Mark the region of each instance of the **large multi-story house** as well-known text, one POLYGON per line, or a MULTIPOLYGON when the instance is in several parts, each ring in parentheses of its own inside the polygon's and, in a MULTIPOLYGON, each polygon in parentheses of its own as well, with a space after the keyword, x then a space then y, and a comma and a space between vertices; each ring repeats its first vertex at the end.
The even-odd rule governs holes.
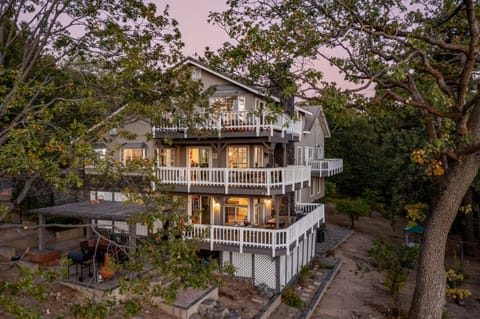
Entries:
MULTIPOLYGON (((342 172, 342 159, 324 159, 324 138, 330 134, 321 106, 290 107, 290 112, 268 112, 267 103, 273 103, 285 108, 279 99, 210 69, 193 59, 187 58, 184 63, 192 68, 192 77, 203 82, 204 88, 214 88, 209 100, 215 110, 196 125, 200 130, 184 125, 177 117, 175 122, 168 121, 168 113, 163 124, 154 128, 148 122, 136 121, 124 129, 137 133, 136 140, 125 140, 112 134, 110 142, 98 145, 99 153, 114 149, 120 162, 126 162, 132 159, 156 158, 156 173, 162 184, 171 185, 173 195, 184 197, 187 211, 193 225, 192 230, 187 236, 198 238, 202 252, 209 253, 223 263, 230 263, 235 267, 237 276, 252 278, 258 284, 262 283, 279 292, 314 256, 318 234, 325 219, 323 205, 321 201, 324 196, 324 177, 342 172), (145 137, 153 133, 153 140, 145 137), (164 143, 166 136, 170 142, 164 143)), ((92 199, 116 200, 115 193, 104 191, 92 192, 92 199)))

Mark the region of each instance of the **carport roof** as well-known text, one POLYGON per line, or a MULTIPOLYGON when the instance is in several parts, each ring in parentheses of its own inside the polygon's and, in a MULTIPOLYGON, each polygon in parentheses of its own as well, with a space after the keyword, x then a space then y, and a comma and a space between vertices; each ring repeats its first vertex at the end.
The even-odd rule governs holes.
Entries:
POLYGON ((103 219, 119 221, 126 221, 133 216, 142 213, 145 209, 143 205, 120 202, 110 201, 102 201, 85 201, 41 208, 30 210, 31 213, 48 216, 69 217, 78 218, 99 219, 103 219))

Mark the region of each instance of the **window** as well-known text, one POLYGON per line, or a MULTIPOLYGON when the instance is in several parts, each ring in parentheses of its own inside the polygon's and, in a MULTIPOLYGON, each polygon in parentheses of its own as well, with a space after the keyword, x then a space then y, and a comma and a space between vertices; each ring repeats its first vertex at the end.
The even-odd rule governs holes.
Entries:
POLYGON ((302 202, 301 197, 301 190, 296 190, 295 193, 295 201, 296 203, 300 203, 302 202))
POLYGON ((313 178, 311 178, 310 183, 310 196, 313 196, 314 194, 314 182, 313 178))
POLYGON ((261 224, 264 219, 264 202, 258 198, 255 198, 254 201, 254 216, 253 224, 257 225, 260 224, 261 224))
POLYGON ((297 146, 297 155, 295 159, 296 166, 297 165, 303 165, 303 151, 302 146, 297 146))
POLYGON ((220 112, 228 112, 233 111, 235 99, 231 97, 217 97, 213 98, 210 98, 210 103, 214 108, 216 110, 220 112))
POLYGON ((248 166, 248 147, 246 146, 229 146, 228 149, 228 162, 227 164, 229 168, 247 168, 248 166))
POLYGON ((254 149, 254 167, 256 168, 260 167, 264 167, 264 163, 263 148, 262 146, 255 146, 254 149))
POLYGON ((245 111, 246 109, 246 100, 245 96, 229 96, 225 97, 214 97, 210 98, 210 105, 214 107, 215 110, 222 112, 241 111, 245 111))
POLYGON ((106 156, 107 150, 105 144, 101 143, 103 144, 97 144, 93 146, 93 150, 95 153, 93 158, 88 158, 85 162, 85 167, 95 167, 96 163, 98 163, 98 161, 104 160, 106 156))
POLYGON ((192 218, 192 222, 196 224, 200 223, 201 224, 210 224, 210 204, 211 200, 209 196, 191 195, 192 218))
POLYGON ((210 167, 210 150, 209 148, 201 147, 195 148, 197 147, 191 147, 193 148, 189 148, 188 156, 190 157, 188 159, 190 167, 200 167, 205 168, 210 167))
POLYGON ((133 161, 141 160, 146 158, 146 145, 142 143, 128 143, 124 145, 123 146, 121 152, 121 159, 123 164, 126 165, 128 162, 133 161))
POLYGON ((157 161, 157 166, 162 167, 170 167, 175 166, 175 149, 171 148, 166 148, 162 149, 158 149, 156 153, 157 157, 156 159, 157 161))
POLYGON ((312 147, 308 147, 307 150, 307 160, 310 161, 314 159, 314 149, 312 147))
POLYGON ((194 68, 192 71, 191 79, 192 78, 194 80, 200 80, 201 78, 201 69, 199 68, 194 68))
POLYGON ((266 105, 265 101, 257 99, 255 101, 255 110, 260 111, 258 110, 263 110, 265 107, 265 103, 266 105))
POLYGON ((225 206, 225 223, 237 223, 249 221, 248 212, 248 198, 232 197, 228 197, 225 206))
POLYGON ((321 179, 319 178, 317 178, 317 187, 316 191, 317 189, 317 194, 320 194, 321 192, 321 179))
POLYGON ((323 154, 323 148, 321 146, 317 146, 317 159, 323 159, 324 155, 323 154))

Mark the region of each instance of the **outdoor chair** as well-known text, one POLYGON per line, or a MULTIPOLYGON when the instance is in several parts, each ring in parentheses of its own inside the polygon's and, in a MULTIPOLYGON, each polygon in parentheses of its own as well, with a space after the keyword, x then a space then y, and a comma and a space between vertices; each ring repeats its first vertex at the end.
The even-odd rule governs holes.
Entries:
POLYGON ((76 270, 76 274, 80 274, 78 279, 81 283, 84 280, 83 275, 85 269, 88 269, 89 278, 93 276, 92 266, 94 261, 93 258, 93 254, 94 252, 90 246, 89 247, 88 241, 80 241, 80 251, 75 251, 69 252, 68 256, 69 260, 70 258, 74 263, 68 266, 68 279, 70 276, 70 267, 75 266, 76 270), (80 272, 78 271, 80 267, 80 272))

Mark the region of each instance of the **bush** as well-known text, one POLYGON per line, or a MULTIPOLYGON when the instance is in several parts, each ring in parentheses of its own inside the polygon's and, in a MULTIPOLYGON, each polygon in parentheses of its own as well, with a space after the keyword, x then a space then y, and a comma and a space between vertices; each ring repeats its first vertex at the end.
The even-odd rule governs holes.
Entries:
POLYGON ((303 304, 302 300, 301 299, 295 291, 291 287, 287 287, 283 290, 282 295, 282 302, 291 307, 296 308, 301 308, 303 304))
POLYGON ((380 271, 384 273, 384 280, 383 284, 388 288, 394 304, 394 310, 397 311, 400 307, 400 290, 405 284, 408 278, 409 271, 415 267, 418 257, 418 247, 409 247, 404 245, 387 242, 383 243, 375 242, 373 246, 368 251, 368 255, 373 259, 374 265, 380 271))

